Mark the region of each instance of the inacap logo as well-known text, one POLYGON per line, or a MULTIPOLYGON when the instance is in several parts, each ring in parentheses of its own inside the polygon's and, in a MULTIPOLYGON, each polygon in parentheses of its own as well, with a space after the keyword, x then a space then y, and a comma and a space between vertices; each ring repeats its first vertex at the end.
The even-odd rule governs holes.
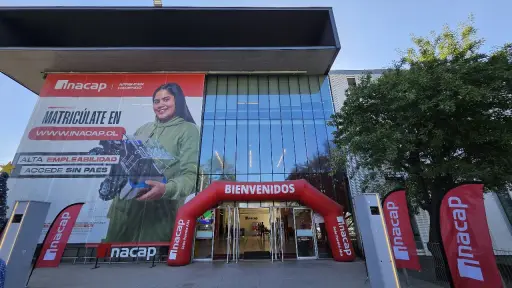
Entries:
POLYGON ((69 82, 69 80, 58 80, 55 85, 54 89, 57 90, 96 90, 99 92, 107 88, 107 84, 105 83, 77 83, 69 82))

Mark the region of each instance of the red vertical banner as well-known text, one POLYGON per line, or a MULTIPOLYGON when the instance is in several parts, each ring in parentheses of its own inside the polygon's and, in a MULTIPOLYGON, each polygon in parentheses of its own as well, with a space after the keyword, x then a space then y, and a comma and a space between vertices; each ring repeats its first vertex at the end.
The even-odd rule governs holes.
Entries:
POLYGON ((43 243, 41 253, 40 253, 36 263, 35 268, 46 267, 57 267, 61 260, 65 248, 80 211, 84 203, 76 203, 66 207, 59 213, 50 226, 43 243))
POLYGON ((392 248, 397 268, 405 268, 419 271, 421 268, 418 256, 412 228, 410 220, 406 197, 405 190, 397 190, 389 193, 383 200, 383 204, 384 216, 389 237, 390 244, 392 248))
POLYGON ((440 228, 444 249, 452 277, 454 286, 457 287, 470 287, 474 288, 483 287, 503 287, 493 250, 485 210, 483 196, 483 184, 464 184, 450 190, 444 197, 441 204, 440 213, 440 228))

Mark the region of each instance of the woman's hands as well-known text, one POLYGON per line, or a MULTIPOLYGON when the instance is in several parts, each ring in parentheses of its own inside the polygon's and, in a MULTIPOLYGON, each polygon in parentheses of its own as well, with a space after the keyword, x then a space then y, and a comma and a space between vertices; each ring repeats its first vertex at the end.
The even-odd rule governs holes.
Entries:
POLYGON ((165 194, 166 188, 165 184, 157 181, 148 180, 144 182, 151 187, 148 192, 144 193, 144 192, 148 190, 144 190, 140 191, 145 194, 136 198, 137 200, 142 201, 153 200, 157 200, 161 199, 164 194, 165 194))

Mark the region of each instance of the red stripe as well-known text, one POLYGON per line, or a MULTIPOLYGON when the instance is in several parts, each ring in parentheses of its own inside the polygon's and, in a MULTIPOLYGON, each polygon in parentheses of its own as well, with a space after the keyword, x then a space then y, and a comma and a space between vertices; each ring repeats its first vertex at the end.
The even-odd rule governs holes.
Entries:
POLYGON ((163 84, 168 83, 176 83, 181 86, 186 97, 202 97, 204 93, 204 86, 205 74, 49 74, 40 93, 40 97, 151 97, 156 89, 163 84))

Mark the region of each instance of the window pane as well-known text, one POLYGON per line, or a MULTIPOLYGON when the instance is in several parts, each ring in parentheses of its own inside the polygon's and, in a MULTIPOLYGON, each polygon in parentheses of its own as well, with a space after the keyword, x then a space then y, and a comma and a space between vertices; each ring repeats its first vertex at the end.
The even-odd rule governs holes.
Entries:
POLYGON ((261 174, 261 182, 271 182, 273 181, 272 174, 261 174))
POLYGON ((243 175, 237 174, 236 177, 236 181, 241 182, 247 182, 248 180, 248 175, 246 174, 241 174, 243 175))
POLYGON ((260 153, 259 120, 248 120, 248 132, 249 144, 248 149, 249 147, 249 167, 248 173, 260 173, 260 153))
POLYGON ((226 120, 225 146, 224 172, 224 174, 234 174, 235 172, 236 155, 237 141, 237 124, 236 120, 226 120))
POLYGON ((324 120, 315 120, 315 129, 317 141, 317 146, 319 154, 318 161, 318 165, 320 169, 320 172, 325 172, 330 171, 329 160, 329 147, 327 138, 327 134, 324 120))
POLYGON ((327 136, 327 137, 329 144, 330 147, 334 147, 334 142, 333 144, 334 138, 333 132, 335 132, 335 127, 327 125, 326 124, 327 136))
POLYGON ((320 76, 319 79, 320 90, 322 102, 322 104, 324 112, 324 116, 326 120, 329 120, 331 116, 333 113, 333 105, 329 81, 327 76, 320 76))
POLYGON ((200 161, 201 173, 206 174, 211 173, 211 165, 212 155, 214 124, 214 120, 204 120, 202 127, 202 137, 201 144, 200 161))
POLYGON ((320 89, 319 85, 318 78, 317 76, 311 76, 309 77, 308 77, 311 96, 311 102, 313 113, 313 117, 316 119, 323 119, 324 117, 322 101, 320 93, 320 89))
POLYGON ((312 119, 313 117, 311 100, 308 77, 306 76, 300 76, 299 79, 299 87, 301 98, 301 103, 303 119, 312 119))
POLYGON ((270 120, 260 120, 260 150, 263 153, 260 153, 260 165, 261 173, 272 173, 272 152, 271 137, 270 120))
POLYGON ((292 119, 302 119, 301 101, 300 96, 299 84, 298 77, 296 76, 290 76, 289 79, 290 96, 292 115, 292 119))
POLYGON ((215 113, 216 98, 217 88, 217 77, 209 77, 206 86, 205 107, 204 115, 203 117, 208 120, 210 119, 214 119, 215 113))
POLYGON ((247 124, 247 120, 238 120, 237 127, 237 135, 236 164, 236 168, 237 174, 247 174, 248 162, 248 145, 247 124))
POLYGON ((307 164, 306 148, 305 143, 303 124, 303 120, 293 120, 293 130, 294 138, 295 150, 296 164, 300 166, 306 166, 307 164))
POLYGON ((272 180, 275 181, 284 181, 285 179, 285 174, 273 174, 272 180))
POLYGON ((256 76, 253 76, 249 77, 249 85, 248 89, 249 93, 248 100, 248 119, 258 119, 259 104, 258 89, 258 79, 256 76))
POLYGON ((294 138, 292 120, 282 120, 282 130, 283 146, 283 150, 285 154, 284 160, 285 168, 285 172, 291 173, 295 167, 295 155, 294 138))
POLYGON ((236 119, 237 115, 237 77, 233 76, 229 76, 231 77, 228 77, 227 86, 227 100, 226 119, 236 119))
POLYGON ((247 76, 239 76, 238 79, 238 84, 237 88, 238 94, 238 100, 237 104, 238 110, 237 115, 237 119, 247 119, 248 111, 248 80, 247 76))
POLYGON ((258 88, 260 105, 259 106, 259 115, 260 119, 269 119, 269 105, 268 84, 268 77, 264 76, 259 76, 258 79, 258 88))
POLYGON ((225 120, 215 120, 214 135, 213 154, 212 156, 213 158, 211 170, 213 174, 222 174, 224 166, 224 148, 225 126, 225 120))
POLYGON ((259 174, 255 174, 257 175, 253 174, 251 175, 250 173, 248 176, 248 181, 251 182, 261 182, 261 178, 259 174))
POLYGON ((304 126, 306 141, 306 150, 308 158, 308 169, 310 173, 317 172, 319 171, 318 162, 318 157, 317 142, 314 123, 313 120, 304 120, 304 126))
POLYGON ((281 116, 282 119, 291 119, 291 111, 290 94, 288 81, 288 77, 282 76, 283 77, 279 77, 279 89, 280 97, 279 95, 280 100, 281 116))
POLYGON ((271 128, 272 150, 272 157, 273 173, 284 173, 284 153, 282 143, 282 137, 281 124, 280 120, 271 120, 271 128))
POLYGON ((270 118, 273 119, 280 119, 280 112, 279 95, 278 78, 275 76, 270 76, 269 79, 269 92, 270 114, 270 118))
POLYGON ((228 84, 227 77, 223 76, 219 76, 221 77, 218 77, 217 90, 216 104, 215 119, 225 119, 226 117, 226 97, 228 88, 227 86, 228 84))

